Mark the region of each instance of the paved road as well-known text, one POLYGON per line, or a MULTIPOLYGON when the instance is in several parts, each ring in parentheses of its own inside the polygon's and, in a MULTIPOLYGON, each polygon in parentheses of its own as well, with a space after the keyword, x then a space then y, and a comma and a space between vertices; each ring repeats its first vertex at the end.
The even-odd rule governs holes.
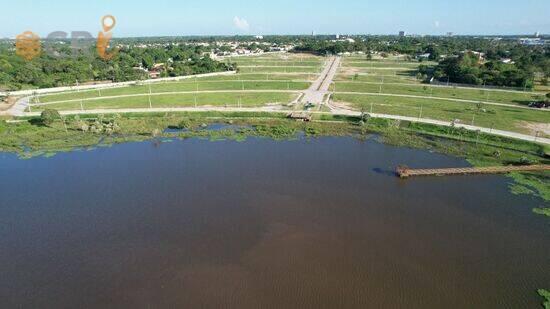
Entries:
POLYGON ((303 92, 302 102, 308 103, 318 104, 322 103, 325 95, 329 93, 329 88, 336 74, 340 64, 341 58, 339 57, 331 57, 328 61, 325 67, 317 80, 313 82, 309 89, 303 92))

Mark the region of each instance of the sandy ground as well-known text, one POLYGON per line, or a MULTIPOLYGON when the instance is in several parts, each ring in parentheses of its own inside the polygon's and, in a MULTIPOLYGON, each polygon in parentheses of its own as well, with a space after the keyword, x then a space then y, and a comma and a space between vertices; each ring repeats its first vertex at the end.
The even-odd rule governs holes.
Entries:
POLYGON ((9 97, 7 100, 0 102, 0 111, 5 111, 12 107, 15 103, 16 102, 16 98, 12 97, 9 97))
POLYGON ((550 123, 540 123, 521 121, 523 122, 519 122, 519 127, 524 128, 529 130, 530 134, 535 135, 539 132, 539 136, 548 137, 550 137, 550 123))

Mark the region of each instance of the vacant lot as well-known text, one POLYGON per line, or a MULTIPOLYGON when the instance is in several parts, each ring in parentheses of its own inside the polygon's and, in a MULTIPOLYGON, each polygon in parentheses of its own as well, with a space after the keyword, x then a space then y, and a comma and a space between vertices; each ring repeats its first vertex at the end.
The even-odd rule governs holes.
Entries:
POLYGON ((151 93, 176 92, 211 91, 228 90, 232 91, 243 90, 302 90, 308 88, 310 83, 306 82, 278 81, 279 80, 267 81, 242 81, 238 80, 228 81, 201 81, 199 82, 188 81, 182 82, 178 82, 160 83, 148 85, 131 86, 118 88, 107 89, 65 93, 50 95, 40 96, 38 100, 41 103, 94 98, 116 96, 142 94, 148 94, 150 89, 151 93))
POLYGON ((321 71, 321 67, 313 66, 306 67, 288 66, 259 66, 243 67, 239 67, 239 72, 246 73, 318 73, 321 71))
POLYGON ((337 82, 331 86, 331 91, 336 87, 337 92, 352 92, 373 93, 392 94, 422 96, 467 100, 511 104, 521 106, 528 105, 531 101, 536 100, 539 96, 538 94, 529 92, 515 92, 493 91, 482 89, 477 89, 442 87, 437 86, 433 87, 429 85, 382 84, 378 82, 373 83, 355 82, 337 82))
POLYGON ((459 119, 461 123, 470 124, 474 124, 478 126, 491 127, 504 130, 520 132, 528 134, 533 132, 526 124, 542 124, 547 123, 550 116, 549 112, 538 110, 521 109, 497 106, 485 105, 478 106, 477 104, 469 103, 461 103, 443 100, 425 100, 413 98, 390 97, 386 96, 350 94, 336 94, 332 99, 338 104, 344 104, 349 107, 367 112, 371 112, 375 113, 427 118, 448 121, 459 119))
MULTIPOLYGON (((267 92, 243 93, 235 92, 237 93, 213 93, 181 94, 159 94, 150 96, 151 106, 149 105, 149 95, 140 95, 128 97, 110 98, 100 98, 92 100, 82 101, 84 110, 97 109, 115 109, 144 108, 153 107, 157 108, 166 107, 182 107, 205 106, 219 106, 246 107, 263 106, 269 103, 278 104, 283 104, 291 101, 299 94, 293 93, 271 93, 267 92)), ((34 107, 31 111, 40 111, 46 108, 52 108, 60 110, 81 110, 81 102, 77 102, 68 102, 34 107)))
POLYGON ((550 112, 537 109, 516 108, 527 106, 531 101, 540 99, 542 94, 538 92, 504 91, 500 90, 436 86, 425 84, 416 79, 417 69, 420 64, 432 65, 428 62, 378 61, 368 61, 359 57, 346 57, 330 90, 335 92, 333 98, 335 104, 358 110, 371 111, 375 113, 427 118, 449 121, 456 119, 463 123, 530 134, 534 134, 533 128, 539 128, 547 126, 550 118, 550 112), (492 103, 514 105, 511 107, 492 105, 485 103, 492 103))

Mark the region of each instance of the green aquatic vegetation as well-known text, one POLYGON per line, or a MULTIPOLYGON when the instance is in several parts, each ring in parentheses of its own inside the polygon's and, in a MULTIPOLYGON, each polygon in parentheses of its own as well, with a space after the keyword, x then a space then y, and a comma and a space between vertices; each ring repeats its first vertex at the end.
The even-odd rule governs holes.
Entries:
POLYGON ((533 212, 537 214, 542 215, 549 217, 550 217, 550 208, 535 208, 534 207, 533 212))
POLYGON ((550 291, 544 289, 540 289, 537 291, 539 295, 545 299, 542 305, 545 309, 550 309, 550 291))
POLYGON ((516 184, 511 184, 509 187, 512 194, 519 195, 525 194, 526 195, 535 194, 535 192, 527 187, 522 185, 516 184))
POLYGON ((537 173, 512 173, 507 176, 512 178, 517 185, 524 188, 522 192, 517 192, 514 194, 532 194, 537 196, 541 198, 546 201, 550 201, 550 173, 546 172, 541 172, 537 173))

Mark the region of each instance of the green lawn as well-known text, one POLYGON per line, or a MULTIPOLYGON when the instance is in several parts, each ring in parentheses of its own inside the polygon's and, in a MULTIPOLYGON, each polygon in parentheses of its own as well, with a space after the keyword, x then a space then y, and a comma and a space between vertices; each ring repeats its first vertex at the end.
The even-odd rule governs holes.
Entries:
POLYGON ((312 81, 318 78, 318 74, 314 73, 288 73, 284 74, 274 73, 242 73, 240 74, 215 76, 202 78, 198 81, 210 81, 233 80, 260 80, 258 81, 267 80, 271 80, 294 81, 301 81, 308 80, 312 81))
POLYGON ((471 124, 472 120, 475 114, 474 125, 524 133, 529 134, 529 130, 523 127, 521 122, 547 123, 549 118, 548 112, 537 110, 532 110, 512 108, 489 105, 483 105, 484 112, 478 109, 475 103, 462 103, 443 100, 393 97, 371 95, 341 94, 336 93, 333 99, 334 101, 350 103, 355 109, 369 112, 373 103, 372 113, 389 114, 413 117, 419 117, 421 107, 422 109, 422 117, 427 118, 448 121, 455 119, 460 119, 462 123, 471 124))
MULTIPOLYGON (((243 85, 245 90, 300 90, 307 89, 311 83, 305 82, 279 81, 240 81, 236 80, 230 81, 223 81, 195 82, 192 80, 187 80, 183 82, 177 82, 159 83, 151 84, 151 93, 172 92, 198 91, 225 90, 243 90, 243 85)), ((39 98, 41 103, 55 102, 59 101, 83 99, 100 97, 98 89, 89 91, 74 92, 43 96, 39 98)), ((111 96, 140 94, 149 93, 149 85, 140 85, 138 86, 131 86, 118 88, 106 89, 101 90, 101 96, 111 96)))
POLYGON ((428 65, 427 64, 429 63, 407 62, 390 62, 368 61, 344 61, 343 64, 344 67, 371 67, 375 68, 392 67, 414 68, 415 69, 419 67, 419 65, 424 64, 428 65))
POLYGON ((243 61, 241 62, 250 61, 316 61, 321 62, 326 58, 322 57, 316 56, 309 54, 302 54, 287 53, 283 54, 272 54, 256 56, 252 56, 234 57, 225 58, 224 61, 236 62, 243 61))
POLYGON ((319 73, 322 67, 303 67, 281 66, 279 67, 239 67, 239 71, 243 73, 299 73, 319 73))
MULTIPOLYGON (((189 94, 159 95, 151 96, 151 100, 152 106, 156 108, 167 107, 190 107, 195 106, 195 97, 198 106, 210 105, 215 106, 238 106, 239 100, 241 101, 241 106, 245 107, 262 106, 268 103, 287 103, 292 101, 298 95, 294 93, 260 93, 207 93, 189 94)), ((84 110, 95 109, 113 109, 136 108, 149 108, 149 96, 137 96, 135 97, 128 97, 87 101, 83 101, 84 110)), ((46 108, 51 108, 61 110, 81 110, 80 102, 67 102, 65 103, 54 104, 32 108, 32 111, 40 111, 46 108)))
MULTIPOLYGON (((385 85, 350 82, 336 82, 336 92, 354 92, 379 93, 381 85, 382 87, 382 93, 407 95, 428 96, 478 101, 504 103, 518 105, 526 105, 530 102, 537 99, 540 94, 528 92, 516 92, 492 91, 481 89, 452 88, 442 87, 437 87, 409 85, 385 85)), ((334 91, 334 85, 330 88, 334 91)))
POLYGON ((319 67, 323 65, 323 61, 271 61, 273 60, 268 61, 258 60, 253 61, 247 60, 249 61, 234 61, 236 62, 238 66, 289 66, 287 67, 296 66, 306 66, 319 67))
POLYGON ((386 83, 400 83, 417 84, 421 84, 421 82, 415 78, 410 76, 401 76, 387 75, 379 74, 381 75, 373 74, 366 74, 368 75, 361 74, 356 76, 353 74, 338 74, 334 80, 337 81, 352 81, 361 82, 380 83, 383 81, 386 83))

